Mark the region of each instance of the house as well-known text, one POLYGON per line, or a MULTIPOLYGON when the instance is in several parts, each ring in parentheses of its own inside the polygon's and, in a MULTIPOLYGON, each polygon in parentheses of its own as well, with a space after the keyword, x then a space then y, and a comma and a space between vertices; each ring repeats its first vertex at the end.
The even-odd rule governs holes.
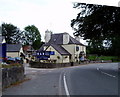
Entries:
POLYGON ((5 55, 12 57, 20 57, 21 53, 22 55, 23 53, 22 45, 20 44, 8 44, 6 45, 7 51, 6 49, 7 54, 5 55))
POLYGON ((28 63, 29 61, 30 60, 34 59, 34 58, 32 54, 35 52, 33 51, 35 51, 31 45, 24 45, 23 48, 23 53, 24 51, 26 61, 23 62, 26 63, 24 62, 28 63))
POLYGON ((24 46, 23 47, 23 51, 26 57, 28 58, 32 57, 33 52, 35 51, 31 45, 26 45, 24 46))
MULTIPOLYGON (((74 38, 69 35, 69 34, 65 32, 66 33, 61 33, 51 34, 53 33, 47 30, 45 33, 45 44, 40 48, 38 52, 40 52, 40 54, 42 53, 43 56, 45 54, 41 52, 55 52, 53 53, 55 54, 50 54, 50 56, 46 59, 48 60, 42 60, 40 59, 41 62, 51 62, 62 63, 77 62, 79 61, 79 56, 81 52, 84 52, 86 55, 86 46, 80 42, 80 38, 78 37, 74 38)), ((38 57, 38 59, 40 58, 42 57, 38 57)))

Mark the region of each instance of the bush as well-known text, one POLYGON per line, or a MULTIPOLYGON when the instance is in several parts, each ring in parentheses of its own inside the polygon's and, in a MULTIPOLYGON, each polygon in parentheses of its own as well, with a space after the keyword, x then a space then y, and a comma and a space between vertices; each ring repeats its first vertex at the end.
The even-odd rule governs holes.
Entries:
POLYGON ((0 64, 1 67, 3 68, 7 68, 18 67, 22 67, 24 65, 17 63, 14 63, 10 64, 4 65, 6 64, 0 64))
POLYGON ((95 55, 91 55, 87 57, 89 58, 87 59, 95 61, 96 60, 112 60, 112 62, 120 62, 120 58, 116 56, 99 56, 99 57, 95 55))

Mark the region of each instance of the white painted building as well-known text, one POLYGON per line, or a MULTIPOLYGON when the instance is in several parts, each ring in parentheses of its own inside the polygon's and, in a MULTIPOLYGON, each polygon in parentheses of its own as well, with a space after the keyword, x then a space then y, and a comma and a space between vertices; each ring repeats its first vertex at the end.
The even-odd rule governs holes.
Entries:
MULTIPOLYGON (((46 59, 46 62, 51 62, 62 63, 77 62, 79 61, 79 58, 80 52, 84 52, 86 55, 86 46, 79 41, 81 39, 78 37, 76 37, 76 39, 72 37, 67 33, 66 32, 64 33, 60 33, 52 34, 52 32, 50 31, 46 31, 45 34, 45 44, 41 47, 39 51, 54 51, 55 54, 54 55, 50 55, 50 59, 49 57, 47 61, 46 59)), ((42 63, 42 60, 41 61, 42 63)))
POLYGON ((21 53, 23 53, 23 49, 21 44, 7 44, 6 49, 7 47, 7 54, 5 55, 12 57, 20 57, 21 53))

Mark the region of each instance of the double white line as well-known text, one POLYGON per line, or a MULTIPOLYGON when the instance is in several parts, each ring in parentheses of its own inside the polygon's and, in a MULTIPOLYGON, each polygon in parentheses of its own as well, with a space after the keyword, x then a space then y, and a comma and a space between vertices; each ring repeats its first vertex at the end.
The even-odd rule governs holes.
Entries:
POLYGON ((110 74, 102 71, 101 72, 100 68, 97 68, 98 72, 99 71, 103 74, 107 75, 111 77, 114 77, 115 79, 116 76, 110 74))

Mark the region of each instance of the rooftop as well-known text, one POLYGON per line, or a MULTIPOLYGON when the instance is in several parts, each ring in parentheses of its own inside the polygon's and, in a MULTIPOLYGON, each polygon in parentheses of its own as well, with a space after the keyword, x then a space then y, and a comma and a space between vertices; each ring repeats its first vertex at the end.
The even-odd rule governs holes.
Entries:
MULTIPOLYGON (((46 46, 52 44, 63 45, 63 34, 67 33, 65 32, 66 33, 61 33, 53 34, 52 33, 51 38, 49 42, 45 44, 46 46)), ((85 45, 81 43, 74 38, 69 35, 70 36, 69 39, 70 37, 68 45, 69 44, 74 44, 83 45, 83 46, 85 45)))
POLYGON ((21 44, 7 44, 7 48, 6 46, 7 50, 7 52, 16 52, 20 51, 20 50, 22 46, 21 44))

